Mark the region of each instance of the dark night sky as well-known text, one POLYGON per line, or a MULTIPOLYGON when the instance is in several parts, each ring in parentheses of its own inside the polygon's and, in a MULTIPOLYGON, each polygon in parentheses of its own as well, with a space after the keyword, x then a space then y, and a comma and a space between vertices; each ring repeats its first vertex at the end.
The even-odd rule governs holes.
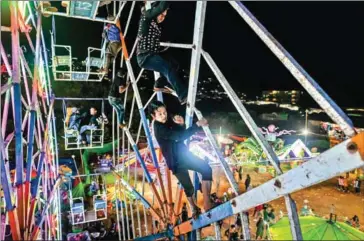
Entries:
MULTIPOLYGON (((364 106, 361 96, 364 85, 364 19, 364 2, 288 2, 245 2, 248 8, 268 30, 273 35, 340 106, 364 106)), ((299 84, 280 62, 227 2, 209 2, 207 6, 204 40, 203 46, 211 55, 233 87, 248 94, 252 98, 263 90, 270 89, 285 89, 300 88, 299 84)), ((101 40, 102 24, 88 21, 69 19, 57 17, 57 43, 71 45, 75 56, 83 57, 87 52, 87 46, 100 46, 101 40)), ((195 2, 173 2, 166 20, 163 24, 163 36, 166 41, 182 43, 192 43, 195 8, 195 2)), ((188 69, 190 60, 190 52, 186 50, 171 50, 173 57, 178 60, 183 68, 188 69)), ((139 17, 139 7, 133 17, 127 40, 130 51, 136 34, 139 17)), ((203 62, 201 70, 201 78, 214 75, 203 62)), ((46 26, 50 27, 51 18, 45 19, 46 26)), ((129 6, 121 20, 126 20, 129 6)))

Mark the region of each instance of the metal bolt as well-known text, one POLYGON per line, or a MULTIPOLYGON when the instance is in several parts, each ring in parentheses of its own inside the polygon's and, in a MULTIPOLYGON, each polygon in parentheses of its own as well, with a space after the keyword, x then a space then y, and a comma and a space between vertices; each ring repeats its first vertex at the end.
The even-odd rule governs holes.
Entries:
POLYGON ((274 186, 279 187, 277 188, 281 188, 282 184, 281 183, 277 178, 274 184, 274 186))
POLYGON ((354 142, 349 142, 347 145, 347 149, 349 152, 349 153, 353 154, 358 151, 358 147, 356 143, 354 142))

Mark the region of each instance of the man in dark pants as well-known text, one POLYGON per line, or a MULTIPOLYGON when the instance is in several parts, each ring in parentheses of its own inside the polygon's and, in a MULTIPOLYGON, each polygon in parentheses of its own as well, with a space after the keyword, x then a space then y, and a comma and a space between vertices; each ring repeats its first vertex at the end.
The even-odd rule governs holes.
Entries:
POLYGON ((105 74, 108 74, 110 65, 112 64, 117 55, 120 51, 122 47, 121 44, 120 33, 120 29, 114 24, 107 24, 104 30, 102 35, 108 43, 105 52, 105 60, 104 65, 101 69, 100 71, 105 74))
POLYGON ((117 114, 118 120, 118 124, 120 128, 124 128, 125 127, 124 118, 124 107, 122 102, 121 94, 125 91, 129 84, 129 83, 130 82, 126 83, 126 71, 122 69, 120 69, 113 80, 109 93, 108 98, 110 105, 113 107, 117 114))
POLYGON ((168 120, 166 108, 162 102, 158 101, 150 104, 149 111, 153 118, 152 129, 156 139, 161 149, 167 165, 183 187, 188 200, 193 211, 193 217, 197 217, 200 211, 193 198, 194 190, 188 171, 191 170, 198 172, 202 175, 202 190, 204 202, 204 209, 207 211, 212 208, 210 196, 212 180, 212 170, 208 163, 198 158, 190 152, 184 142, 186 140, 199 130, 199 127, 209 125, 205 119, 198 121, 191 127, 187 129, 184 128, 184 119, 180 116, 174 116, 173 121, 168 120))
MULTIPOLYGON (((166 78, 177 94, 181 104, 185 104, 187 99, 187 88, 183 84, 181 79, 172 63, 160 55, 161 50, 160 45, 161 29, 159 24, 163 22, 166 16, 169 5, 166 1, 161 1, 152 3, 152 8, 148 10, 142 9, 142 15, 139 23, 137 53, 137 60, 140 67, 149 70, 158 72, 166 78)), ((161 88, 157 82, 153 89, 156 91, 163 91, 163 87, 161 88)))

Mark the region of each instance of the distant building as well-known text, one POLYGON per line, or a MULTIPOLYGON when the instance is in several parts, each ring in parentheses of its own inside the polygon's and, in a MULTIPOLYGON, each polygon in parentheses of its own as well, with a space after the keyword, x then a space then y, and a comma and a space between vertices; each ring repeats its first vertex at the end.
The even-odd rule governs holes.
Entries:
POLYGON ((266 101, 278 103, 283 104, 289 104, 296 105, 298 102, 300 98, 303 93, 302 91, 293 90, 287 91, 272 90, 270 91, 263 91, 262 95, 261 100, 266 101))

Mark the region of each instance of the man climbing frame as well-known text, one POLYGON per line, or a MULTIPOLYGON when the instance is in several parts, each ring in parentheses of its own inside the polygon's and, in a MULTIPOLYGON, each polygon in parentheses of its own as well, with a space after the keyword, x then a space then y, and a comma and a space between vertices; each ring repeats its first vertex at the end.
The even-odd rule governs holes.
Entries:
MULTIPOLYGON (((141 18, 139 24, 138 34, 137 57, 138 65, 142 68, 158 72, 165 77, 172 86, 176 93, 182 106, 187 100, 187 88, 183 84, 181 79, 172 63, 164 58, 160 54, 162 51, 160 44, 161 33, 161 29, 160 25, 166 17, 169 6, 168 2, 164 1, 154 2, 153 1, 151 9, 147 10, 143 6, 141 18)), ((155 91, 159 91, 170 92, 170 90, 164 88, 156 81, 154 88, 155 91)))
POLYGON ((106 74, 104 75, 108 74, 110 66, 113 62, 117 55, 120 51, 122 47, 121 44, 120 33, 120 29, 114 24, 107 24, 104 29, 102 36, 107 41, 107 45, 105 53, 105 62, 103 68, 100 69, 100 72, 106 74))
POLYGON ((162 151, 165 160, 168 167, 176 177, 183 187, 192 211, 193 213, 193 218, 195 218, 202 212, 197 206, 193 198, 194 190, 188 171, 190 170, 198 172, 202 175, 202 189, 205 212, 211 209, 212 207, 210 196, 212 180, 212 170, 208 163, 203 160, 198 158, 190 152, 184 142, 186 140, 199 130, 203 126, 207 126, 208 124, 206 119, 198 120, 192 127, 185 129, 184 121, 182 117, 177 115, 170 119, 168 117, 166 107, 162 102, 158 101, 150 104, 149 111, 153 118, 152 127, 152 132, 156 139, 162 151))
POLYGON ((126 90, 130 83, 126 81, 127 76, 127 72, 123 69, 119 69, 115 77, 112 81, 108 96, 108 100, 110 104, 116 112, 117 114, 118 120, 118 124, 120 128, 124 128, 126 126, 124 122, 124 107, 122 103, 123 103, 121 96, 122 93, 126 90))

